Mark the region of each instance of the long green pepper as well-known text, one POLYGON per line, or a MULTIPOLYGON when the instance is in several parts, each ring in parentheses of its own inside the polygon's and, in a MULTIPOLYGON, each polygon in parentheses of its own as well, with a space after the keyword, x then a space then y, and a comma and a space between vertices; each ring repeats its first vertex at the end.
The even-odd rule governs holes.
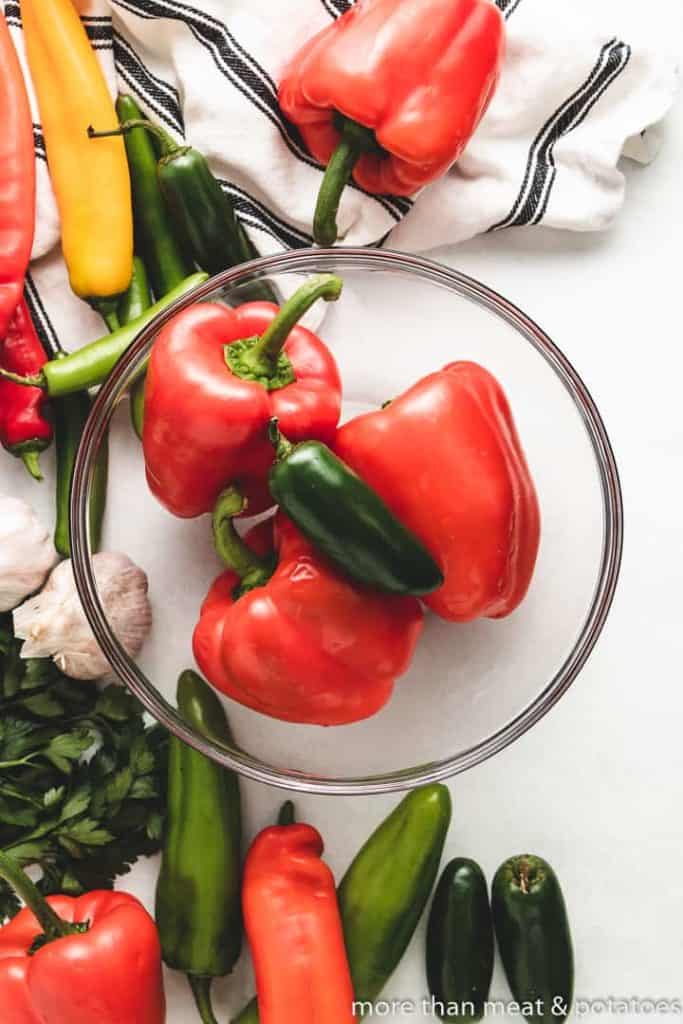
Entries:
MULTIPOLYGON (((239 956, 242 940, 241 898, 241 810, 238 778, 176 738, 171 736, 169 743, 167 828, 156 894, 156 918, 164 961, 171 967, 187 974, 202 1021, 206 1024, 217 1024, 211 1005, 210 990, 213 979, 230 973, 239 956)), ((203 735, 220 743, 230 743, 230 735, 223 707, 208 685, 192 670, 180 674, 177 691, 178 709, 187 723, 203 735)))
MULTIPOLYGON (((179 144, 160 126, 144 119, 132 118, 123 122, 118 131, 102 132, 89 132, 92 139, 144 129, 157 139, 161 154, 157 167, 158 183, 179 236, 191 254, 197 266, 213 275, 256 258, 260 255, 237 218, 232 203, 213 174, 204 155, 192 146, 179 144)), ((240 288, 240 301, 268 301, 279 304, 280 297, 276 289, 264 281, 256 281, 240 288)))
MULTIPOLYGON (((416 789, 407 795, 371 835, 353 860, 338 888, 339 905, 356 1001, 362 1013, 368 1011, 399 963, 412 937, 429 898, 437 873, 451 817, 451 802, 449 790, 439 783, 416 789)), ((233 1020, 232 1024, 259 1024, 258 1005, 254 997, 233 1020)))

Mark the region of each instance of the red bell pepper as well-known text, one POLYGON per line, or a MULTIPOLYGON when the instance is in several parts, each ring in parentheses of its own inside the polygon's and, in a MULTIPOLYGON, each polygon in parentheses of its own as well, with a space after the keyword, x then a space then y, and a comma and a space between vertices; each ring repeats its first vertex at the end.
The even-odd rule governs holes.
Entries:
POLYGON ((55 896, 44 899, 27 876, 7 855, 0 853, 0 875, 12 884, 28 906, 0 930, 0 1005, 3 1024, 153 1024, 165 1024, 165 1004, 162 981, 160 944, 154 922, 141 904, 132 896, 120 892, 96 891, 77 898, 55 896))
POLYGON ((330 870, 321 859, 324 844, 318 831, 306 823, 266 828, 256 837, 246 857, 243 880, 243 908, 245 928, 253 958, 260 1024, 353 1024, 353 989, 345 947, 334 879, 330 870))
POLYGON ((268 302, 249 302, 233 310, 219 303, 195 304, 176 316, 161 332, 152 350, 145 392, 143 447, 149 487, 159 500, 177 516, 192 517, 211 511, 222 489, 237 482, 248 499, 250 513, 272 506, 266 479, 275 454, 268 438, 268 421, 276 415, 286 435, 296 441, 314 438, 331 442, 340 415, 341 385, 335 360, 320 338, 296 323, 316 299, 336 300, 343 284, 330 274, 310 278, 280 309, 268 302))
MULTIPOLYGON (((47 397, 42 388, 25 386, 0 378, 0 441, 6 449, 22 459, 28 470, 37 479, 42 479, 39 464, 39 453, 49 445, 53 434, 52 426, 45 413, 47 397)), ((22 298, 14 312, 4 339, 0 339, 0 367, 11 372, 29 376, 37 374, 45 363, 47 358, 34 326, 26 301, 22 298)))
POLYGON ((195 658, 207 680, 229 697, 262 713, 286 721, 334 726, 360 720, 375 714, 390 698, 395 680, 408 668, 421 629, 423 616, 419 602, 413 597, 387 595, 358 586, 334 569, 281 513, 276 516, 274 533, 270 522, 249 533, 246 545, 236 534, 230 518, 243 508, 238 494, 226 491, 217 504, 214 519, 217 548, 225 562, 233 567, 215 580, 202 607, 193 642, 195 658))
POLYGON ((441 618, 463 622, 482 616, 497 618, 506 616, 520 604, 530 584, 539 545, 540 523, 538 501, 506 397, 494 376, 473 362, 456 362, 426 377, 381 410, 355 418, 338 430, 335 452, 378 492, 395 515, 420 538, 442 569, 445 584, 423 599, 441 618))
POLYGON ((343 189, 351 177, 368 192, 409 195, 443 174, 458 159, 488 107, 499 77, 505 46, 504 19, 491 0, 358 0, 355 6, 308 41, 287 66, 279 90, 279 103, 286 116, 298 127, 312 155, 327 167, 319 195, 314 221, 314 235, 319 245, 332 245, 337 238, 336 214, 343 189))
POLYGON ((35 214, 35 164, 32 119, 21 68, 4 15, 0 9, 0 109, 3 113, 3 123, 0 135, 0 341, 4 338, 10 320, 23 294, 24 281, 33 242, 35 214))

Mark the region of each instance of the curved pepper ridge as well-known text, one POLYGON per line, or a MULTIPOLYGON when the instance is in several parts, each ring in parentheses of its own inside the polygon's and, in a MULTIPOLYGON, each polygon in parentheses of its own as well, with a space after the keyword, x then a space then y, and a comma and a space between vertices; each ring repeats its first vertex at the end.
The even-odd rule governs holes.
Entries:
MULTIPOLYGON (((395 680, 408 669, 422 627, 423 613, 416 598, 381 594, 351 583, 312 548, 294 525, 280 513, 276 518, 275 537, 278 564, 269 582, 234 600, 233 591, 239 579, 233 571, 225 572, 214 582, 204 602, 193 638, 194 655, 201 670, 213 685, 233 699, 264 714, 287 721, 324 725, 340 725, 364 719, 378 712, 390 698, 395 680)), ((248 544, 259 555, 271 550, 271 526, 268 522, 246 536, 248 544)))

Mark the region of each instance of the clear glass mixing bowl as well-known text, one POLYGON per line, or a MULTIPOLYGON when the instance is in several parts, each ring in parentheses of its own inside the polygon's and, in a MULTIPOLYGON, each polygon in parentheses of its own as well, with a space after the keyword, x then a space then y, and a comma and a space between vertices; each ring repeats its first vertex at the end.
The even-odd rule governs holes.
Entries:
POLYGON ((445 778, 481 762, 507 746, 540 719, 571 685, 594 647, 605 622, 617 583, 622 547, 622 503, 617 467, 601 417, 579 375, 550 339, 518 308, 480 283, 437 263, 395 252, 358 249, 310 250, 264 258, 220 274, 161 314, 138 338, 98 393, 78 454, 71 505, 75 578, 86 614, 100 644, 118 676, 165 727, 211 758, 251 778, 291 790, 343 794, 391 791, 445 778), (159 329, 176 313, 192 303, 207 300, 239 304, 244 286, 257 278, 274 278, 292 291, 296 276, 333 271, 345 279, 342 299, 327 306, 320 332, 338 360, 346 391, 343 418, 377 406, 428 373, 458 358, 478 360, 498 377, 508 395, 539 494, 543 527, 538 563, 529 594, 519 609, 507 619, 450 625, 429 614, 413 667, 397 684, 390 704, 375 717, 355 725, 326 728, 277 722, 226 700, 235 741, 233 746, 220 746, 189 729, 172 705, 178 672, 192 665, 191 638, 201 600, 221 567, 212 548, 209 518, 181 521, 163 510, 146 488, 141 447, 129 427, 126 392, 144 365, 159 329), (124 551, 148 572, 154 616, 153 631, 136 664, 115 639, 96 592, 87 527, 89 493, 97 451, 107 430, 110 434, 111 464, 104 549, 124 551))

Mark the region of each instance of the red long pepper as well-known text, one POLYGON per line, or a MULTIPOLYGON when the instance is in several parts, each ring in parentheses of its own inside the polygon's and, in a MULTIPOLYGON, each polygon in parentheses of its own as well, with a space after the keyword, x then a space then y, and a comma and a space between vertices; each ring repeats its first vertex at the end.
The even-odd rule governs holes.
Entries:
MULTIPOLYGON (((0 378, 0 441, 7 450, 22 459, 28 470, 37 479, 42 479, 39 464, 39 453, 49 445, 53 435, 52 426, 45 414, 46 394, 41 388, 23 386, 0 378)), ((31 376, 39 372, 47 359, 24 298, 15 309, 4 339, 0 339, 0 368, 22 375, 31 376)))
POLYGON ((32 120, 22 72, 4 15, 0 12, 0 109, 4 118, 0 137, 0 341, 4 338, 10 320, 22 296, 25 275, 33 242, 35 211, 35 165, 32 120))

